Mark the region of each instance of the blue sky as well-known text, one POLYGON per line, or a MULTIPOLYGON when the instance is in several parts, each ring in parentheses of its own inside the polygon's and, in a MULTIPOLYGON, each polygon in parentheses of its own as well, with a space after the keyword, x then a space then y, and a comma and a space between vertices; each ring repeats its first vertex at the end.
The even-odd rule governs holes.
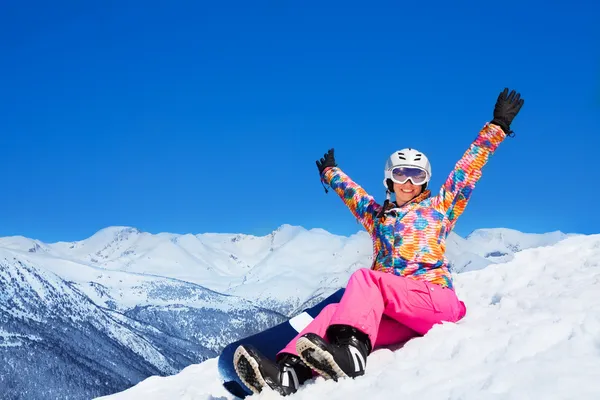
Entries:
POLYGON ((0 201, 0 236, 22 235, 47 241, 80 240, 109 225, 128 225, 154 233, 238 232, 263 235, 283 224, 317 227, 346 236, 362 229, 335 193, 324 194, 314 161, 334 146, 339 166, 380 201, 384 201, 383 166, 387 155, 398 149, 411 146, 426 153, 434 166, 431 188, 437 190, 485 122, 491 119, 496 96, 506 86, 520 91, 526 102, 513 125, 517 137, 505 140, 487 165, 464 215, 459 220, 455 231, 464 236, 476 228, 505 227, 530 232, 600 233, 598 150, 600 146, 600 44, 599 3, 591 1, 510 1, 500 2, 409 2, 305 1, 207 2, 201 1, 3 2, 0 8, 0 139, 3 191, 0 201))

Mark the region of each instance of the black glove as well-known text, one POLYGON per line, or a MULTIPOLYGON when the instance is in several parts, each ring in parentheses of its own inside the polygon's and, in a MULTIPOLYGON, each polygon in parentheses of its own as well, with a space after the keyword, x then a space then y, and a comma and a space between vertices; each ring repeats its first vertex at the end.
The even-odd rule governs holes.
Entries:
POLYGON ((335 162, 334 154, 334 150, 333 148, 323 155, 325 156, 319 160, 315 161, 319 171, 320 176, 322 174, 325 169, 329 167, 334 167, 338 165, 335 162))
POLYGON ((500 126, 507 135, 512 136, 513 131, 510 130, 510 125, 524 103, 524 100, 520 98, 520 94, 512 90, 509 95, 508 88, 505 88, 503 92, 500 93, 497 100, 494 111, 494 117, 491 123, 500 126))

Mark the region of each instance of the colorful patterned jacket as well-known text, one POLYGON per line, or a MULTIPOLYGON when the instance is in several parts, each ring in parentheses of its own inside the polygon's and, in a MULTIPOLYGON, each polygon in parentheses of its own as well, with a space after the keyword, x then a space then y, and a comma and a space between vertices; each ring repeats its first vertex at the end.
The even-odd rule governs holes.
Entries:
POLYGON ((496 125, 486 124, 450 174, 437 196, 431 198, 429 189, 425 191, 410 202, 400 207, 394 204, 385 211, 382 217, 376 218, 382 207, 358 185, 354 182, 338 167, 326 169, 321 177, 324 184, 328 185, 338 194, 354 215, 369 233, 373 240, 373 264, 371 268, 375 270, 430 282, 453 289, 453 284, 445 251, 447 237, 454 227, 459 216, 463 213, 476 183, 482 175, 482 168, 505 137, 505 133, 496 125))

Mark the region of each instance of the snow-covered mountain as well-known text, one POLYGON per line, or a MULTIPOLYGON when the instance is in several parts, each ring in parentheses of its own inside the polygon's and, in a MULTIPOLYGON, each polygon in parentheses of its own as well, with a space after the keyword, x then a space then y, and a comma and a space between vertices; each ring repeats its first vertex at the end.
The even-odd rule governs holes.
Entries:
POLYGON ((0 390, 1 398, 68 398, 88 398, 124 389, 151 375, 173 374, 188 365, 214 356, 230 340, 273 325, 285 318, 279 313, 257 307, 245 300, 217 293, 195 284, 143 275, 133 276, 114 271, 104 274, 96 268, 64 261, 62 267, 70 266, 81 279, 86 276, 93 280, 76 282, 51 272, 59 261, 47 258, 47 264, 41 263, 38 257, 0 248, 0 390), (109 288, 103 284, 103 280, 116 282, 117 287, 109 288))
MULTIPOLYGON (((544 246, 524 250, 512 246, 513 255, 510 261, 463 273, 456 277, 457 293, 468 306, 467 317, 455 324, 448 323, 437 325, 425 336, 411 340, 399 350, 378 349, 369 356, 366 375, 355 379, 344 379, 339 382, 327 381, 320 377, 308 382, 291 398, 300 400, 326 398, 331 400, 417 398, 422 400, 455 399, 565 399, 598 400, 600 392, 600 309, 600 235, 570 237, 553 244, 548 242, 553 235, 535 237, 520 243, 539 244, 544 246)), ((159 399, 232 400, 232 396, 222 387, 217 368, 217 358, 212 358, 202 363, 189 366, 180 373, 165 378, 153 377, 123 392, 101 398, 105 400, 159 399)), ((489 238, 506 237, 506 233, 487 230, 473 236, 490 244, 489 238)), ((272 399, 281 398, 275 392, 267 390, 251 399, 272 399)), ((508 241, 507 248, 518 243, 508 241)))
POLYGON ((539 234, 522 232, 505 228, 494 228, 490 229, 477 229, 464 238, 451 233, 448 239, 447 253, 455 272, 465 272, 484 268, 492 263, 500 263, 512 260, 517 252, 527 249, 541 247, 550 246, 576 234, 566 234, 558 231, 539 234))
MULTIPOLYGON (((283 225, 272 233, 262 237, 240 234, 151 234, 128 227, 109 227, 82 241, 49 243, 22 237, 0 238, 0 390, 3 398, 67 398, 88 398, 123 390, 152 375, 171 375, 185 367, 213 357, 229 342, 279 323, 299 310, 317 302, 342 286, 353 271, 371 264, 372 250, 369 236, 364 231, 348 237, 334 235, 322 230, 283 225)), ((476 270, 512 257, 525 248, 550 245, 568 237, 560 233, 534 235, 499 229, 475 231, 466 240, 452 233, 448 243, 448 254, 455 272, 476 270)))

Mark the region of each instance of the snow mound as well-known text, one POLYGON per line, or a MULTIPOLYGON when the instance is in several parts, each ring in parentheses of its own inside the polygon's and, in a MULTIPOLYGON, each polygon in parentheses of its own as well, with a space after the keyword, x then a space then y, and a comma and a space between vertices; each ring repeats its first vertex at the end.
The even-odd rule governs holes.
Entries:
POLYGON ((560 241, 572 236, 578 236, 573 234, 566 234, 559 231, 538 234, 534 233, 524 233, 516 230, 505 228, 494 228, 490 229, 476 229, 465 238, 476 250, 477 254, 489 259, 495 260, 499 262, 511 260, 514 254, 522 250, 538 247, 550 246, 560 241))
MULTIPOLYGON (((426 336, 411 340, 400 350, 380 349, 371 354, 366 375, 353 380, 349 379, 336 383, 320 377, 308 383, 291 398, 300 399, 325 398, 329 400, 415 398, 422 400, 433 399, 597 399, 600 392, 600 258, 600 235, 567 237, 549 247, 537 247, 515 253, 510 262, 489 265, 485 269, 461 273, 456 279, 457 293, 469 307, 466 317, 457 324, 447 323, 435 326, 426 336)), ((105 400, 164 399, 226 400, 234 398, 221 387, 215 358, 201 364, 191 366, 176 375, 164 378, 152 377, 123 392, 101 398, 105 400)), ((271 391, 266 391, 250 399, 273 399, 281 397, 271 391)))

